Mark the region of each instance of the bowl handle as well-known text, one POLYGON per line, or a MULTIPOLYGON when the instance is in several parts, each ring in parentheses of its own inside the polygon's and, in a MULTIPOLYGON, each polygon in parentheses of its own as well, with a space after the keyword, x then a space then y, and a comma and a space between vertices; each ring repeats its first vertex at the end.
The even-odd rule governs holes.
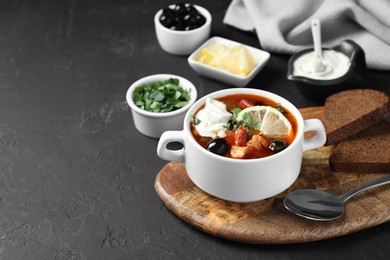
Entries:
POLYGON ((171 161, 171 160, 179 162, 184 162, 185 160, 184 153, 185 155, 185 148, 183 147, 182 149, 178 150, 172 150, 167 148, 167 144, 173 142, 179 142, 183 144, 184 147, 184 143, 183 132, 181 131, 165 131, 161 136, 158 143, 157 149, 157 153, 160 158, 166 160, 171 161))
POLYGON ((312 131, 316 131, 316 135, 313 137, 306 139, 303 140, 303 151, 305 151, 318 148, 324 145, 326 141, 326 132, 323 123, 318 119, 306 119, 308 120, 304 120, 304 132, 312 131))

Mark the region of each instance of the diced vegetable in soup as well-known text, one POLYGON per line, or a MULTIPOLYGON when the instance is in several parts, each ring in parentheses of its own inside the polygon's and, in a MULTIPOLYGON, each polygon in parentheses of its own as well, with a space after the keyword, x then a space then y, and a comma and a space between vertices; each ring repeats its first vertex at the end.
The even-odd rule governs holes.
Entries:
POLYGON ((191 118, 191 131, 196 140, 202 147, 215 154, 231 158, 240 159, 252 159, 266 157, 277 153, 285 149, 293 142, 297 128, 297 124, 296 120, 290 112, 280 104, 266 98, 254 95, 244 94, 236 94, 214 99, 207 99, 204 105, 199 108, 191 118))

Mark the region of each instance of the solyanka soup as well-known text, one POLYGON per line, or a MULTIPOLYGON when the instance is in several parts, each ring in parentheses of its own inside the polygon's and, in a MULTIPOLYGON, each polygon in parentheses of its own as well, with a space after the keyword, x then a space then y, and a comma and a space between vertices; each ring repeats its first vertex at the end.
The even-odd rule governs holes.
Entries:
POLYGON ((294 140, 297 129, 297 122, 293 115, 281 104, 264 97, 248 94, 234 94, 216 98, 215 99, 209 98, 206 101, 191 117, 191 131, 193 136, 200 145, 209 151, 216 154, 230 158, 241 159, 253 159, 266 157, 272 155, 281 151, 288 147, 294 140))

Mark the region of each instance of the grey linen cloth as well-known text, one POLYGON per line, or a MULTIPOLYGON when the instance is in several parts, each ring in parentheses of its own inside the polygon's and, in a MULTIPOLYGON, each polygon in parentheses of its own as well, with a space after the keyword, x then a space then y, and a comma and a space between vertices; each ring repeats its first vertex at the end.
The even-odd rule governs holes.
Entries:
POLYGON ((331 47, 346 39, 352 39, 362 47, 366 55, 367 66, 372 69, 390 70, 390 0, 232 0, 224 18, 224 23, 242 30, 249 31, 255 30, 263 49, 270 52, 292 54, 300 50, 313 46, 311 27, 311 20, 318 17, 321 21, 323 47, 331 47))

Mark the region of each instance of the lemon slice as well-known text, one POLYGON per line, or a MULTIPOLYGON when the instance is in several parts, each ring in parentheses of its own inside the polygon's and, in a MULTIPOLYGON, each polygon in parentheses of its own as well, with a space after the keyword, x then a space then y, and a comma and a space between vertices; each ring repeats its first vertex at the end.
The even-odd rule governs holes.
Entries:
POLYGON ((268 106, 253 106, 244 109, 238 114, 236 120, 241 122, 244 118, 244 114, 247 113, 251 116, 252 120, 252 127, 260 125, 259 130, 265 135, 271 138, 284 138, 289 136, 292 130, 291 124, 287 118, 278 110, 272 107, 268 106))

